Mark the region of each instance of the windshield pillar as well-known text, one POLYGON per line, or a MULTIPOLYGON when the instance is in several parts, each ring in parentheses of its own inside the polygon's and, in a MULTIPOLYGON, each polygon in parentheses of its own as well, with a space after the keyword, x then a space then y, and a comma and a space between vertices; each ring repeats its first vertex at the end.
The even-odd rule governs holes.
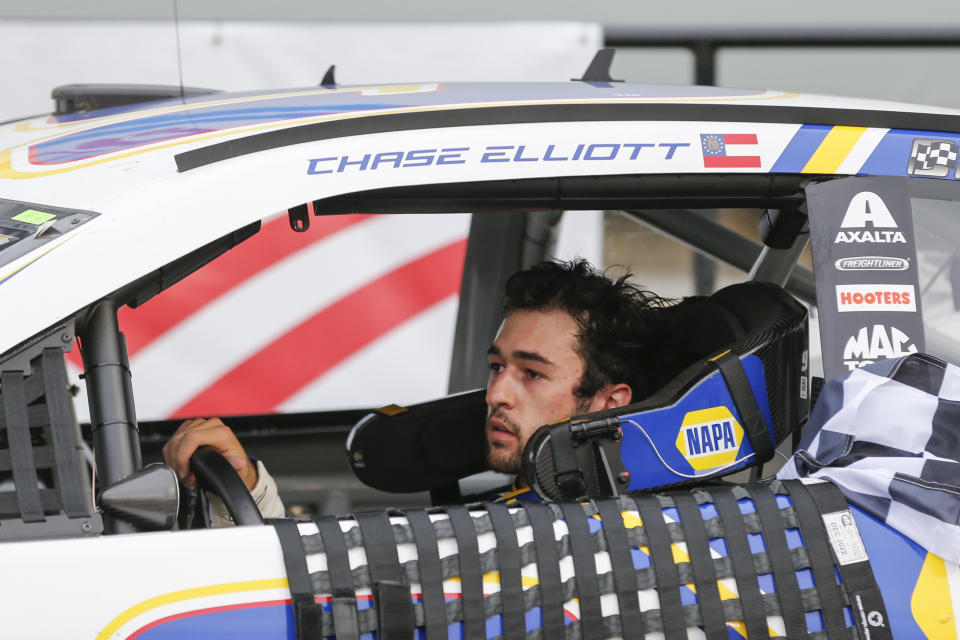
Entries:
POLYGON ((771 282, 785 287, 800 256, 808 244, 809 236, 805 233, 797 236, 790 248, 786 249, 776 249, 768 246, 764 246, 749 272, 748 279, 752 281, 760 281, 771 282))
MULTIPOLYGON (((91 420, 98 484, 101 490, 123 479, 142 467, 138 428, 135 414, 129 364, 125 339, 118 326, 116 304, 112 300, 104 299, 92 306, 79 328, 91 420)), ((136 531, 133 526, 104 515, 104 528, 107 533, 123 533, 136 531)))

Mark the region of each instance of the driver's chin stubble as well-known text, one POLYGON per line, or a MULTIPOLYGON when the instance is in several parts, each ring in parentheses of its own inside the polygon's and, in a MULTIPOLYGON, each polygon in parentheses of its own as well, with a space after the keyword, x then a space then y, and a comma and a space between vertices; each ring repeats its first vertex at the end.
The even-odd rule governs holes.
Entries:
MULTIPOLYGON (((488 449, 487 462, 490 469, 497 472, 507 474, 519 474, 521 470, 521 461, 522 447, 510 448, 488 441, 488 449)), ((501 412, 495 411, 487 418, 487 431, 491 429, 489 421, 491 417, 496 417, 505 423, 519 438, 520 428, 501 412)))
POLYGON ((488 465, 491 470, 501 473, 508 474, 520 474, 520 452, 516 450, 507 450, 502 447, 497 447, 491 444, 487 459, 488 465))

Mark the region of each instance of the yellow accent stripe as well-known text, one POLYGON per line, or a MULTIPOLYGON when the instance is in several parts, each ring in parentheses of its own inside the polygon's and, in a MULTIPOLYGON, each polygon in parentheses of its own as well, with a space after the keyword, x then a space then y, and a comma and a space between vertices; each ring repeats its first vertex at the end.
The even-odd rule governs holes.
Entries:
POLYGON ((527 493, 531 491, 531 487, 524 487, 520 488, 514 489, 500 496, 499 500, 504 501, 512 499, 519 495, 527 493))
POLYGON ((730 353, 731 353, 731 349, 728 349, 714 357, 709 359, 710 362, 715 361, 721 358, 730 353))
POLYGON ((863 127, 835 126, 827 135, 803 169, 801 173, 831 174, 835 173, 867 128, 863 127))
POLYGON ((124 625, 134 618, 158 607, 186 600, 224 594, 271 589, 288 588, 288 582, 286 578, 272 579, 213 585, 173 592, 145 600, 129 608, 111 621, 96 638, 96 640, 106 640, 111 637, 124 625))
POLYGON ((944 559, 928 553, 920 571, 911 599, 911 611, 916 622, 927 638, 935 638, 939 640, 957 640, 957 634, 950 588, 944 559))

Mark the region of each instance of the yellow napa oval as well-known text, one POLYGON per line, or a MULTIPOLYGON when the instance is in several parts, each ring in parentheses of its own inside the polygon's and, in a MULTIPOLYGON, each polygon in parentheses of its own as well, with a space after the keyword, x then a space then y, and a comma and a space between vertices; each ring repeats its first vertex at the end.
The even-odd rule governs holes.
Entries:
POLYGON ((744 434, 743 429, 727 407, 719 406, 689 412, 685 415, 676 439, 676 447, 695 471, 704 471, 730 464, 736 460, 744 434))

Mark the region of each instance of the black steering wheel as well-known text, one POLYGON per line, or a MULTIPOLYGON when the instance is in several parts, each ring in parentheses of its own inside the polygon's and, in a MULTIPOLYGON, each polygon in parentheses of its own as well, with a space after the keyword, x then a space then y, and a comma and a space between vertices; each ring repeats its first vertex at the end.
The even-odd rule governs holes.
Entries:
POLYGON ((211 446, 200 446, 190 458, 190 468, 196 477, 199 488, 212 492, 220 497, 236 525, 263 525, 264 520, 253 498, 243 481, 229 462, 211 446))

